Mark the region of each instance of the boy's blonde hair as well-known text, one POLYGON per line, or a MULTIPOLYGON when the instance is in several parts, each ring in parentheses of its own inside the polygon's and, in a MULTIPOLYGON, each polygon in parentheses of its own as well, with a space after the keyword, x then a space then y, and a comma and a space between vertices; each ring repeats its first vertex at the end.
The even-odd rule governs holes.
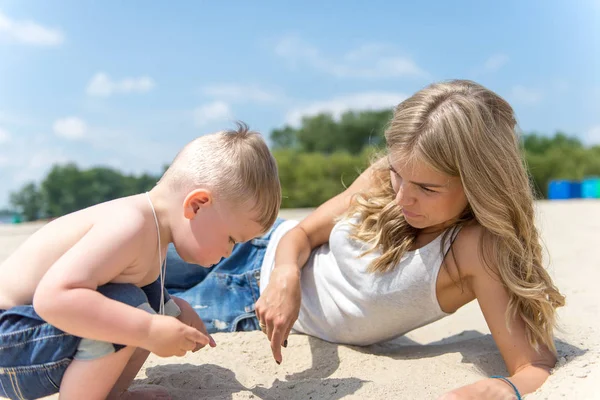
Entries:
POLYGON ((205 187, 214 191, 215 197, 229 202, 235 206, 246 206, 256 213, 256 221, 267 231, 276 220, 281 203, 281 191, 277 163, 260 134, 250 130, 246 124, 238 121, 236 130, 228 130, 202 136, 190 142, 179 152, 170 166, 163 175, 159 183, 164 184, 174 191, 191 190, 198 187, 205 187))
MULTIPOLYGON (((516 130, 516 121, 512 107, 497 94, 474 82, 461 80, 431 84, 397 106, 385 134, 388 151, 395 161, 419 159, 435 170, 461 179, 468 202, 467 207, 451 229, 445 231, 446 238, 463 225, 476 221, 484 230, 478 250, 485 266, 501 279, 509 294, 507 322, 516 315, 524 321, 529 342, 534 346, 542 344, 554 351, 553 332, 556 317, 555 308, 565 305, 565 298, 558 290, 543 265, 541 244, 534 220, 534 198, 524 163, 516 130)), ((380 183, 376 189, 358 196, 350 212, 359 214, 362 220, 355 228, 353 237, 371 243, 372 250, 379 249, 383 252, 370 267, 372 271, 385 272, 393 269, 413 244, 420 231, 408 224, 394 201, 395 195, 391 185, 388 163, 378 163, 375 169, 380 183)))

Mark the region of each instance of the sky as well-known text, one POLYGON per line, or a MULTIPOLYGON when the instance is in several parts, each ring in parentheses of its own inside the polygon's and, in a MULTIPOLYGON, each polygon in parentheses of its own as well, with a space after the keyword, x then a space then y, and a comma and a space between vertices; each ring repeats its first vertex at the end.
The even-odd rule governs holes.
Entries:
POLYGON ((8 206, 9 195, 30 182, 41 182, 53 164, 75 162, 79 167, 109 166, 127 173, 160 173, 183 145, 198 136, 234 126, 233 121, 242 120, 265 135, 288 124, 296 127, 302 117, 328 111, 337 117, 345 111, 390 108, 432 82, 457 78, 475 80, 506 98, 514 106, 521 130, 551 135, 558 130, 579 137, 585 144, 600 144, 600 0, 545 0, 488 2, 459 0, 453 1, 303 1, 290 4, 280 1, 253 2, 105 0, 0 0, 0 208, 8 206))

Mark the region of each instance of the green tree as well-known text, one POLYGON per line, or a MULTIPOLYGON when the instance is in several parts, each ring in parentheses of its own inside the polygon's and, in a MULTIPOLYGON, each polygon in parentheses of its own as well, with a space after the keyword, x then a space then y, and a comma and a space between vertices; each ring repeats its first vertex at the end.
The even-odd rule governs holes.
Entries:
POLYGON ((41 185, 41 190, 46 200, 47 216, 56 217, 63 215, 100 203, 150 190, 155 184, 158 178, 148 174, 144 174, 138 177, 131 175, 125 175, 118 171, 111 168, 97 167, 81 171, 74 163, 64 165, 55 165, 43 181, 41 185))
POLYGON ((338 152, 330 154, 301 152, 289 150, 276 150, 274 154, 279 166, 279 173, 282 189, 282 208, 292 208, 315 207, 341 192, 350 185, 368 164, 368 152, 366 151, 358 155, 353 155, 346 152, 338 152))
POLYGON ((50 217, 57 217, 85 208, 88 204, 79 194, 81 191, 85 191, 90 182, 84 182, 82 173, 75 164, 70 163, 63 166, 59 165, 53 166, 51 170, 41 184, 41 190, 46 199, 46 214, 50 217))
POLYGON ((21 214, 25 221, 33 221, 38 219, 42 215, 43 209, 43 200, 35 183, 32 182, 27 184, 19 191, 15 193, 11 193, 10 196, 9 201, 12 207, 20 214, 21 214))
POLYGON ((288 126, 273 131, 270 136, 274 149, 291 149, 303 152, 331 153, 344 151, 355 155, 360 153, 364 148, 372 146, 381 146, 383 142, 383 131, 391 116, 391 110, 384 110, 380 111, 364 111, 360 112, 348 111, 342 114, 339 120, 334 119, 332 115, 324 113, 315 116, 303 117, 300 128, 295 128, 288 126))
POLYGON ((559 179, 574 180, 581 180, 587 177, 600 175, 600 148, 596 147, 587 148, 575 137, 568 136, 562 132, 558 132, 553 136, 546 136, 535 133, 523 135, 523 139, 526 161, 533 186, 539 197, 544 198, 548 197, 548 187, 551 180, 559 179))
POLYGON ((285 126, 284 128, 278 129, 273 130, 270 136, 271 141, 274 149, 282 149, 297 148, 297 143, 296 130, 289 126, 285 126))
POLYGON ((528 153, 535 154, 543 154, 547 151, 554 148, 568 149, 583 148, 583 146, 579 139, 569 136, 564 133, 559 131, 555 135, 551 137, 535 133, 525 134, 522 139, 524 148, 528 153))

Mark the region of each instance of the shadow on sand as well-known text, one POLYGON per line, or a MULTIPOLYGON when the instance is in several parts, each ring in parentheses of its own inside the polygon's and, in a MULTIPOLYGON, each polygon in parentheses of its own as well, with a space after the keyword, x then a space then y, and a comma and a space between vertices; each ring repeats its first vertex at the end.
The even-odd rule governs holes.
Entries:
POLYGON ((174 400, 203 399, 216 399, 225 400, 232 399, 234 394, 240 392, 249 392, 259 399, 269 400, 284 399, 328 399, 337 400, 354 393, 366 382, 356 378, 324 379, 315 378, 298 381, 283 381, 275 380, 269 388, 258 386, 246 387, 238 381, 233 371, 213 364, 200 365, 182 364, 176 365, 162 365, 149 368, 146 371, 148 378, 134 381, 134 385, 158 384, 167 389, 174 400))
MULTIPOLYGON (((198 398, 221 399, 232 399, 234 393, 249 392, 259 399, 329 399, 336 400, 355 393, 368 381, 355 378, 328 378, 339 368, 340 360, 338 351, 339 345, 331 344, 310 336, 308 340, 311 349, 313 364, 304 371, 287 375, 285 381, 275 380, 269 388, 260 386, 246 387, 238 381, 233 371, 213 364, 199 365, 184 364, 155 366, 147 369, 147 379, 134 381, 134 385, 158 384, 168 389, 175 400, 198 398)), ((501 356, 491 335, 469 330, 442 340, 424 345, 415 342, 406 337, 401 337, 385 343, 365 347, 351 346, 346 347, 362 353, 391 358, 395 360, 406 360, 432 358, 447 353, 461 353, 463 363, 472 365, 480 371, 482 376, 501 375, 508 375, 501 356)), ((567 356, 570 362, 588 351, 560 340, 556 341, 559 357, 567 356)))

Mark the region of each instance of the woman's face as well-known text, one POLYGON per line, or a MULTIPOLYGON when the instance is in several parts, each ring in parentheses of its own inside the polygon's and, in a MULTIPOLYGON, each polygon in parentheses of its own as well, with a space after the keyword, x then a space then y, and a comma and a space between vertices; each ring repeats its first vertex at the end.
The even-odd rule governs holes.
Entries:
POLYGON ((416 160, 407 163, 399 162, 393 163, 389 157, 389 164, 392 186, 396 194, 395 201, 401 208, 407 223, 416 228, 431 230, 441 229, 451 224, 453 220, 460 216, 468 204, 461 180, 457 177, 450 176, 436 171, 423 162, 416 160))

